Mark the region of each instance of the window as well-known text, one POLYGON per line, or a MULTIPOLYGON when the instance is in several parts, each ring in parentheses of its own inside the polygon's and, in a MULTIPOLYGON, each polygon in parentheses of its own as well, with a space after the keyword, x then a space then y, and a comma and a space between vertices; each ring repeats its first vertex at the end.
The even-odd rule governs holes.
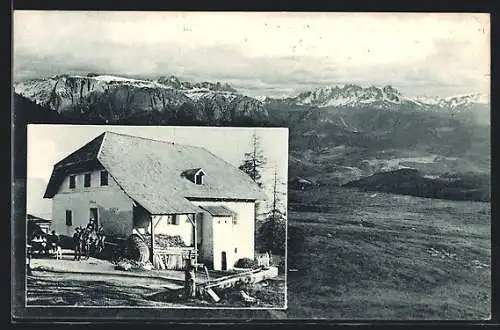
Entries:
POLYGON ((74 189, 75 187, 76 179, 75 175, 70 175, 69 180, 69 187, 70 189, 74 189))
POLYGON ((238 250, 236 246, 234 250, 235 251, 235 255, 238 251, 238 250))
POLYGON ((192 168, 194 169, 189 169, 182 172, 182 176, 183 176, 192 182, 198 185, 202 185, 203 183, 203 177, 205 174, 205 172, 200 168, 192 168))
POLYGON ((108 172, 106 171, 101 171, 100 174, 100 185, 103 186, 107 186, 108 184, 108 172))
POLYGON ((70 210, 66 210, 66 225, 68 226, 72 226, 72 211, 70 210))
POLYGON ((84 174, 84 187, 90 187, 91 185, 91 173, 88 173, 84 174))
POLYGON ((179 225, 179 222, 178 215, 174 214, 175 215, 169 215, 167 219, 167 223, 173 225, 179 225))
POLYGON ((195 184, 201 185, 202 183, 203 185, 203 174, 204 176, 203 172, 198 173, 195 177, 195 184))
POLYGON ((238 224, 238 214, 235 212, 234 211, 232 218, 232 224, 234 225, 238 224))

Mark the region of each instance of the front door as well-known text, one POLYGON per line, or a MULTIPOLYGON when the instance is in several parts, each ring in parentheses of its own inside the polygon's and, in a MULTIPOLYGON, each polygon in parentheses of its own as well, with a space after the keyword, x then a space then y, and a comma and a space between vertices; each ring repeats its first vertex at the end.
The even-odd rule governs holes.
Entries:
POLYGON ((97 208, 90 208, 90 219, 92 219, 94 223, 96 229, 99 228, 98 210, 97 208))
POLYGON ((226 252, 222 252, 221 257, 221 269, 222 271, 226 271, 227 269, 227 265, 226 252))

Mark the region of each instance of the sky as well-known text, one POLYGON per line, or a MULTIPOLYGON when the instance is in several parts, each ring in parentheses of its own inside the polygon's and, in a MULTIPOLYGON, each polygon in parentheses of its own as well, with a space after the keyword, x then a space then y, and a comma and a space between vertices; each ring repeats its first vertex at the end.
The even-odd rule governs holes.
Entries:
POLYGON ((187 81, 221 81, 229 83, 241 92, 251 96, 289 96, 321 86, 354 83, 364 86, 375 85, 393 85, 407 95, 448 96, 467 93, 490 93, 490 27, 489 14, 469 13, 322 13, 194 12, 114 12, 14 11, 13 36, 13 77, 14 81, 51 76, 56 74, 97 72, 133 77, 155 78, 166 75, 175 75, 187 81))
MULTIPOLYGON (((279 181, 285 183, 282 190, 286 193, 286 183, 288 164, 288 128, 238 128, 224 127, 148 126, 67 125, 38 125, 29 124, 28 129, 28 136, 27 175, 28 181, 27 192, 28 198, 27 209, 28 213, 40 214, 40 200, 43 196, 44 191, 40 191, 40 184, 33 184, 30 188, 30 183, 37 179, 41 179, 46 183, 48 183, 54 164, 102 133, 108 131, 133 135, 172 142, 203 147, 235 166, 241 165, 245 152, 251 151, 251 138, 254 131, 259 137, 262 150, 267 159, 266 165, 263 173, 263 178, 267 194, 271 194, 271 183, 276 169, 279 181)), ((46 207, 42 212, 49 213, 46 207)))

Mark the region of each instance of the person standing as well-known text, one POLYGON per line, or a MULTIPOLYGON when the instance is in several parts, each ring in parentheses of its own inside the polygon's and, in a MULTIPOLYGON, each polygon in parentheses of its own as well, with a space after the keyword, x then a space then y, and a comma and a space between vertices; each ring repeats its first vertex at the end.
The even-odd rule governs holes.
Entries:
POLYGON ((51 251, 55 253, 57 252, 57 248, 59 245, 59 237, 54 230, 50 233, 52 234, 48 236, 48 241, 51 251))
POLYGON ((91 232, 94 230, 95 226, 95 222, 94 218, 90 218, 89 221, 88 226, 87 224, 87 229, 90 233, 91 232))

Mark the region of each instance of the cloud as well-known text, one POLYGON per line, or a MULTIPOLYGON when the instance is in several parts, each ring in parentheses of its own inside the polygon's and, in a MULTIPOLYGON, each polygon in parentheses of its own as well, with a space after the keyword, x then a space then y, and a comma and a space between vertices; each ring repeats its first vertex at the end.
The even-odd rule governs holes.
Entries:
POLYGON ((267 95, 311 87, 349 82, 365 84, 391 84, 403 90, 427 94, 437 92, 451 94, 468 90, 472 92, 487 89, 489 85, 489 19, 485 14, 407 14, 297 13, 218 13, 56 12, 14 12, 14 76, 16 80, 65 73, 96 71, 122 75, 153 77, 172 74, 191 80, 217 80, 231 82, 235 87, 252 95, 267 95))

